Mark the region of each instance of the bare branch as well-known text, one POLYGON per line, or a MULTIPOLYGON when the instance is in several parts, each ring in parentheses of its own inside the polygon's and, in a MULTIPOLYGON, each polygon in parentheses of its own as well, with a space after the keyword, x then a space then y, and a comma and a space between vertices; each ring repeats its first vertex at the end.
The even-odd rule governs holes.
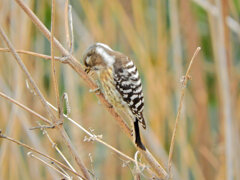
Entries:
MULTIPOLYGON (((13 55, 15 59, 23 71, 26 75, 31 85, 39 98, 40 98, 41 102, 44 106, 50 118, 53 122, 53 123, 57 123, 58 121, 58 120, 52 112, 47 103, 47 102, 42 94, 39 89, 35 82, 28 71, 20 57, 17 53, 15 49, 3 30, 2 26, 0 26, 0 34, 2 38, 5 42, 13 55)), ((87 179, 91 179, 87 169, 81 160, 76 150, 72 144, 69 138, 62 125, 61 126, 57 126, 57 128, 59 131, 63 139, 65 144, 66 144, 75 160, 78 166, 81 170, 84 175, 87 179)))
POLYGON ((175 124, 172 136, 170 147, 168 163, 168 170, 169 176, 171 173, 171 167, 173 152, 175 142, 176 132, 178 125, 178 124, 180 117, 182 107, 183 103, 183 99, 185 94, 185 88, 189 79, 190 79, 189 73, 192 66, 192 64, 195 58, 201 49, 202 48, 198 47, 195 52, 190 62, 187 70, 185 75, 182 80, 182 87, 180 100, 177 113, 175 124))
MULTIPOLYGON (((127 155, 123 153, 117 149, 107 143, 102 140, 97 136, 93 134, 88 131, 78 123, 66 115, 64 113, 64 117, 70 121, 72 123, 83 131, 89 136, 96 141, 102 144, 110 149, 119 155, 134 163, 135 163, 135 160, 127 155)), ((156 175, 156 173, 152 173, 154 172, 143 164, 138 162, 138 166, 139 164, 142 168, 146 168, 146 169, 149 173, 150 174, 154 176, 156 175)), ((53 106, 53 105, 48 102, 49 106, 56 111, 57 111, 57 108, 53 106)), ((146 152, 146 156, 149 156, 150 159, 152 157, 148 153, 150 152, 146 152)))
POLYGON ((70 168, 75 172, 76 172, 76 171, 64 155, 58 147, 57 145, 50 136, 47 131, 48 130, 43 129, 43 134, 45 134, 49 140, 52 145, 53 149, 54 147, 55 149, 60 155, 70 168))
POLYGON ((140 177, 141 171, 139 167, 138 161, 137 157, 138 158, 139 151, 137 151, 134 156, 135 162, 135 168, 134 179, 136 180, 140 180, 141 178, 140 177))
MULTIPOLYGON (((87 84, 90 88, 91 89, 96 89, 97 85, 92 81, 84 71, 81 64, 77 61, 77 59, 72 56, 61 44, 55 37, 53 41, 56 47, 61 51, 63 55, 68 57, 67 62, 79 75, 87 84)), ((98 93, 100 94, 96 94, 96 95, 99 99, 104 107, 105 107, 119 124, 122 129, 128 137, 132 140, 131 131, 127 124, 125 122, 118 114, 114 108, 107 101, 102 93, 98 93)), ((49 41, 51 36, 51 35, 47 28, 44 25, 30 9, 26 5, 22 0, 15 0, 18 4, 25 12, 30 18, 33 22, 38 28, 45 36, 49 41)), ((166 178, 168 174, 166 172, 153 156, 151 154, 148 150, 144 151, 140 151, 142 150, 136 146, 141 153, 143 153, 144 156, 148 162, 160 178, 166 178)), ((132 142, 135 144, 133 141, 132 142)))
POLYGON ((69 5, 69 0, 66 0, 65 4, 64 15, 65 26, 66 38, 67 43, 69 52, 71 53, 69 54, 72 54, 74 50, 74 41, 73 30, 72 13, 72 7, 73 6, 69 5), (70 32, 69 30, 70 28, 70 32))
POLYGON ((15 143, 28 149, 29 149, 29 150, 41 155, 61 166, 68 170, 77 176, 82 178, 84 179, 86 179, 77 173, 73 171, 68 167, 60 162, 49 156, 31 147, 12 138, 2 134, 0 130, 0 138, 2 138, 10 141, 15 143))
POLYGON ((49 167, 53 169, 60 174, 68 179, 71 179, 69 175, 62 172, 55 167, 45 161, 39 157, 34 155, 32 152, 28 152, 27 154, 31 157, 36 159, 44 164, 49 167))
POLYGON ((60 119, 60 101, 59 96, 58 83, 56 77, 55 58, 54 60, 54 46, 53 41, 54 37, 55 21, 55 0, 52 0, 52 4, 51 17, 51 71, 53 83, 54 90, 57 104, 59 116, 60 119))
POLYGON ((6 99, 20 107, 32 114, 39 118, 45 122, 50 125, 52 124, 49 120, 37 113, 24 105, 15 100, 11 98, 5 94, 1 92, 0 91, 0 96, 6 99))

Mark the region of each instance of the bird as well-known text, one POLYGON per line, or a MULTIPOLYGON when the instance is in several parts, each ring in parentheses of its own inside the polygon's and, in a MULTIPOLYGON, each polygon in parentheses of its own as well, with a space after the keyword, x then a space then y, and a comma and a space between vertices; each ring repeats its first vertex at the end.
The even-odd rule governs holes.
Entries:
POLYGON ((131 119, 131 123, 133 127, 134 131, 135 144, 142 150, 147 150, 141 140, 139 122, 144 129, 146 129, 146 124, 143 116, 144 104, 144 99, 142 87, 142 83, 137 69, 132 60, 127 56, 120 52, 116 51, 112 49, 107 45, 102 43, 97 42, 90 46, 85 52, 83 56, 83 63, 85 67, 85 72, 89 74, 90 72, 94 72, 96 74, 99 84, 99 88, 103 93, 107 101, 116 109, 123 109, 123 112, 127 113, 131 119))

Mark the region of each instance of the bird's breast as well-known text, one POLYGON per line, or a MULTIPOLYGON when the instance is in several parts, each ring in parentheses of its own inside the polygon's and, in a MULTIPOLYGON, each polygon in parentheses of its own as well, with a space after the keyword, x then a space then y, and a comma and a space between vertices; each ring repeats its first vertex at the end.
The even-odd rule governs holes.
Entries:
POLYGON ((116 84, 113 77, 113 70, 110 68, 106 68, 108 69, 101 70, 99 74, 100 81, 105 98, 107 99, 109 103, 110 103, 114 106, 123 106, 125 104, 120 94, 116 89, 116 84))

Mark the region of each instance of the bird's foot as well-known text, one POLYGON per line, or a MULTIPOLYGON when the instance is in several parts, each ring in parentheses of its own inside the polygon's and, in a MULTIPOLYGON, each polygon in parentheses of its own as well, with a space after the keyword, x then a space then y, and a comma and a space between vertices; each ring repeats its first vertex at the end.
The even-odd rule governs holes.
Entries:
POLYGON ((90 89, 89 92, 93 93, 100 94, 100 88, 98 87, 94 89, 90 89))

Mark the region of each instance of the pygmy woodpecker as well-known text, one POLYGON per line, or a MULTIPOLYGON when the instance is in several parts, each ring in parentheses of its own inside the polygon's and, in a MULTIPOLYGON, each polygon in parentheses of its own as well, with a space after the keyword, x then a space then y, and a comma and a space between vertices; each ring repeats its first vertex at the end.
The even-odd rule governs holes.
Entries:
POLYGON ((127 56, 119 52, 113 50, 108 46, 102 43, 95 43, 87 49, 84 55, 83 60, 85 67, 85 72, 90 73, 88 72, 92 71, 96 72, 97 77, 100 83, 100 90, 102 90, 105 97, 111 105, 117 109, 124 108, 129 115, 133 123, 135 140, 136 145, 143 150, 145 150, 145 146, 143 144, 141 140, 139 127, 138 123, 140 123, 145 130, 146 126, 143 115, 144 105, 144 99, 142 90, 142 86, 138 71, 132 60, 127 56))

